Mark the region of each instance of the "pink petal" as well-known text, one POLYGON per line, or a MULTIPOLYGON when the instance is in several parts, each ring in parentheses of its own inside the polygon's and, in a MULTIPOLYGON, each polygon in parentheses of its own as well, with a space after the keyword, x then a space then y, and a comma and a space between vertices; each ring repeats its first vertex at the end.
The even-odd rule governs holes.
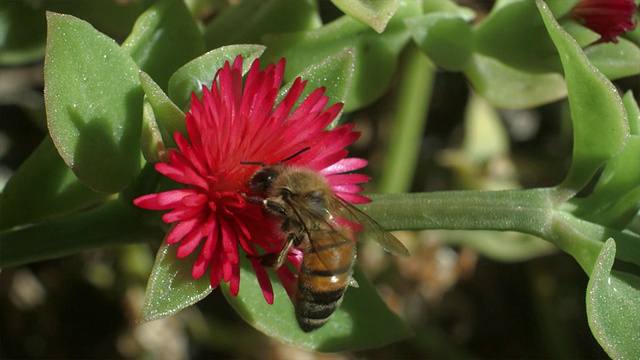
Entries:
POLYGON ((368 163, 366 160, 358 158, 345 158, 319 171, 323 175, 327 176, 329 175, 347 172, 353 171, 365 167, 368 163))
POLYGON ((177 206, 182 205, 182 200, 186 197, 196 195, 199 193, 192 189, 178 189, 176 190, 172 190, 164 192, 158 193, 156 197, 156 200, 159 206, 173 206, 173 207, 177 206))
POLYGON ((199 223, 198 226, 195 226, 190 233, 186 236, 184 238, 180 243, 178 248, 177 253, 178 258, 183 258, 191 254, 200 243, 202 239, 203 235, 202 230, 203 227, 201 223, 199 223))
POLYGON ((229 290, 232 296, 237 296, 238 292, 239 292, 240 280, 240 268, 239 264, 235 264, 232 268, 233 271, 231 277, 229 290))
POLYGON ((356 194, 347 192, 336 192, 335 194, 344 200, 350 203, 355 204, 361 204, 370 203, 371 201, 370 199, 365 197, 361 195, 356 194))
POLYGON ((184 238, 188 234, 200 223, 200 218, 195 217, 182 221, 181 221, 174 226, 167 237, 165 241, 169 244, 174 244, 178 242, 184 238))
POLYGON ((257 258, 250 258, 252 266, 256 275, 258 282, 263 294, 263 296, 268 304, 273 304, 274 296, 272 285, 265 267, 262 266, 257 258))
POLYGON ((177 208, 167 213, 162 216, 162 220, 166 223, 172 223, 178 221, 186 220, 199 215, 203 208, 193 207, 186 207, 182 206, 184 207, 177 208))

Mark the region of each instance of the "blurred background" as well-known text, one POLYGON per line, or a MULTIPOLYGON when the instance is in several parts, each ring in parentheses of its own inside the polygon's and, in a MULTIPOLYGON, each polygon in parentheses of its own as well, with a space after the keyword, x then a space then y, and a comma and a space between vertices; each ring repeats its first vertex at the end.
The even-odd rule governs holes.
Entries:
MULTIPOLYGON (((231 309, 219 291, 174 316, 143 324, 136 323, 158 244, 144 244, 94 251, 41 263, 2 269, 0 276, 0 357, 5 358, 94 358, 161 359, 237 358, 246 359, 333 359, 524 358, 607 358, 588 328, 585 307, 585 291, 588 278, 572 258, 540 240, 516 233, 446 231, 395 232, 412 253, 411 258, 395 258, 368 244, 360 247, 358 262, 392 310, 398 313, 416 333, 412 338, 383 347, 351 353, 317 354, 280 344, 250 327, 231 309)), ((567 102, 563 100, 536 109, 499 111, 474 95, 464 75, 437 70, 429 111, 411 189, 414 193, 458 189, 498 189, 554 186, 563 178, 570 163, 572 134, 567 102)), ((0 68, 0 179, 3 184, 45 136, 46 128, 43 98, 43 59, 34 60, 0 68)), ((366 191, 375 193, 385 175, 385 156, 398 96, 399 72, 385 96, 369 107, 344 115, 343 120, 354 122, 363 135, 351 150, 352 155, 371 160, 367 171, 373 178, 366 191)), ((100 27, 100 13, 82 6, 80 0, 55 4, 56 11, 76 14, 120 42, 130 30, 136 17, 124 18, 117 28, 100 27)), ((342 14, 328 1, 319 1, 323 19, 329 20, 342 14)), ((492 7, 492 1, 464 1, 481 15, 492 7)), ((638 76, 614 82, 621 90, 638 89, 638 76)), ((205 16, 215 17, 215 8, 205 16)), ((134 4, 144 9, 144 2, 134 4)))

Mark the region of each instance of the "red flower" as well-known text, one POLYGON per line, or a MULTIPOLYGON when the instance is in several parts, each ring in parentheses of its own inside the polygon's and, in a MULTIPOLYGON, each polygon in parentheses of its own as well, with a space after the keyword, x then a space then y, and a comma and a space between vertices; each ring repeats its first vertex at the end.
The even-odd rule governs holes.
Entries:
MULTIPOLYGON (((147 210, 171 210, 163 215, 163 222, 174 224, 166 238, 168 244, 178 244, 177 254, 180 259, 186 257, 199 247, 199 254, 192 268, 192 277, 196 279, 209 272, 211 287, 216 288, 221 280, 230 283, 230 291, 234 296, 238 293, 241 249, 251 260, 266 301, 273 303, 273 292, 267 272, 256 257, 265 252, 278 252, 285 241, 267 218, 259 205, 248 203, 240 193, 247 192, 250 177, 259 169, 258 165, 241 164, 248 161, 275 164, 305 148, 310 148, 290 160, 286 164, 312 169, 323 175, 338 196, 351 203, 364 203, 370 200, 357 194, 362 189, 356 184, 369 180, 365 175, 343 173, 365 167, 367 161, 348 157, 345 148, 359 137, 350 123, 331 130, 324 130, 337 116, 343 107, 341 103, 326 108, 329 99, 324 94, 325 88, 317 88, 294 110, 306 83, 297 78, 281 102, 275 103, 283 78, 285 64, 284 60, 261 71, 258 59, 253 63, 243 84, 242 71, 242 57, 238 56, 231 67, 228 62, 217 72, 210 90, 203 86, 202 102, 192 93, 191 111, 186 116, 188 138, 176 132, 174 136, 178 149, 171 149, 169 163, 156 163, 156 170, 174 181, 184 184, 185 188, 142 196, 134 200, 134 204, 147 210)), ((291 297, 294 290, 295 276, 288 266, 283 266, 276 272, 291 297)), ((286 260, 296 268, 300 269, 301 253, 298 249, 291 249, 286 260)))
POLYGON ((597 33, 602 37, 593 44, 608 42, 618 43, 617 36, 621 35, 634 29, 638 22, 632 16, 636 6, 632 0, 581 0, 571 11, 571 16, 588 28, 597 33))

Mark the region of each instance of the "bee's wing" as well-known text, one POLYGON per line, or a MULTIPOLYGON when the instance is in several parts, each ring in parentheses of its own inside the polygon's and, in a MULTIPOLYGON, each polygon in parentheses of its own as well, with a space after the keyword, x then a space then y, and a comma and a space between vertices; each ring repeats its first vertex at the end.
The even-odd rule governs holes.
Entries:
POLYGON ((335 204, 332 208, 337 209, 338 213, 334 215, 345 219, 349 221, 360 225, 358 237, 370 239, 376 241, 382 246, 384 250, 398 256, 407 257, 411 255, 404 245, 394 236, 385 230, 372 218, 348 202, 335 195, 332 198, 335 204))
POLYGON ((355 241, 352 237, 353 233, 350 228, 348 231, 339 225, 334 216, 328 209, 324 209, 324 213, 320 213, 316 210, 311 210, 296 198, 292 198, 287 200, 297 219, 303 227, 310 244, 317 256, 327 269, 335 269, 341 260, 335 251, 325 251, 344 241, 355 241), (311 231, 305 226, 309 220, 317 229, 311 231))

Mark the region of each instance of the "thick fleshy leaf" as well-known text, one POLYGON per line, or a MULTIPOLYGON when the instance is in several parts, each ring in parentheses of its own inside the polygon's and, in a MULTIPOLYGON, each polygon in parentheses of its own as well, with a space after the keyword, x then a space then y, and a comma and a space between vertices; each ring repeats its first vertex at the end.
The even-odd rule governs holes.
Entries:
POLYGON ((146 95, 143 102, 143 113, 141 137, 141 151, 145 160, 153 163, 161 161, 160 154, 164 149, 163 137, 156 121, 155 115, 152 107, 146 95))
POLYGON ((194 58, 204 53, 204 41, 196 23, 187 8, 183 0, 162 0, 153 5, 139 17, 131 33, 122 46, 138 64, 139 68, 149 74, 162 89, 166 90, 170 76, 180 67, 194 58))
POLYGON ((343 11, 346 14, 373 28, 377 33, 382 33, 385 29, 389 21, 401 5, 401 0, 372 1, 370 0, 332 0, 333 4, 343 11))
POLYGON ((444 12, 437 12, 435 13, 430 13, 418 18, 411 18, 404 20, 411 31, 413 38, 423 52, 428 55, 435 65, 449 71, 461 71, 471 59, 472 49, 472 35, 471 28, 465 20, 457 15, 444 12))
POLYGON ((634 97, 634 94, 630 91, 623 96, 623 104, 625 107, 629 124, 630 135, 640 135, 640 108, 634 97))
POLYGON ((624 149, 608 161, 592 193, 587 198, 575 199, 577 207, 574 213, 579 216, 593 222, 618 229, 623 229, 636 215, 640 206, 640 162, 637 157, 640 152, 640 136, 638 126, 640 122, 640 111, 632 93, 628 92, 624 97, 623 101, 627 114, 631 134, 624 149))
MULTIPOLYGON (((353 49, 347 49, 342 52, 334 56, 332 56, 304 70, 294 78, 300 77, 308 82, 297 103, 301 103, 311 92, 320 87, 326 87, 324 95, 330 98, 329 104, 344 102, 347 96, 351 83, 354 71, 355 53, 353 49)), ((278 101, 284 98, 292 83, 285 85, 279 96, 278 101)), ((340 116, 338 115, 332 123, 326 128, 330 129, 333 128, 339 124, 340 116)))
POLYGON ((600 73, 589 61, 575 40, 569 36, 557 22, 544 2, 540 0, 536 0, 539 9, 550 35, 560 54, 569 93, 568 95, 573 125, 574 139, 573 155, 571 167, 566 178, 558 187, 558 200, 563 201, 573 196, 587 184, 601 165, 623 149, 628 140, 629 130, 626 113, 621 100, 613 84, 600 73))
POLYGON ((316 2, 303 0, 245 0, 230 6, 213 19, 207 26, 204 34, 207 50, 234 44, 250 44, 261 43, 262 35, 309 30, 321 26, 322 22, 319 15, 316 2))
POLYGON ((462 18, 467 21, 471 21, 476 17, 476 13, 471 9, 460 5, 456 2, 452 0, 431 0, 429 1, 424 1, 422 7, 423 11, 425 14, 437 12, 444 12, 456 15, 462 18))
POLYGON ((231 45, 216 49, 211 51, 191 61, 176 71, 169 80, 168 96, 181 109, 185 109, 191 100, 191 93, 193 92, 200 96, 202 92, 202 86, 211 87, 215 75, 218 69, 222 68, 226 61, 232 62, 239 55, 244 56, 243 67, 243 73, 246 73, 254 60, 258 58, 264 51, 266 47, 259 45, 231 45))
POLYGON ((240 292, 236 298, 229 293, 227 284, 221 284, 225 297, 242 318, 258 330, 284 343, 316 351, 329 352, 348 351, 376 347, 408 337, 412 333, 399 317, 391 312, 370 283, 356 267, 354 276, 360 287, 348 289, 341 305, 327 324, 311 333, 305 333, 298 326, 291 301, 276 276, 271 272, 271 279, 275 296, 274 304, 270 305, 265 302, 254 272, 248 260, 242 259, 240 292))
POLYGON ((609 239, 601 251, 598 261, 590 278, 587 291, 587 314, 590 327, 596 339, 611 358, 616 359, 637 359, 640 355, 640 303, 640 277, 629 273, 612 270, 616 252, 616 245, 613 239, 609 239))
POLYGON ((342 17, 316 30, 289 34, 271 35, 264 36, 264 41, 268 48, 265 54, 272 61, 276 61, 283 57, 287 59, 286 79, 291 80, 304 69, 344 50, 350 48, 355 48, 355 68, 352 85, 345 103, 345 111, 350 111, 368 105, 384 93, 388 87, 395 70, 399 53, 409 39, 410 35, 404 24, 404 19, 421 13, 417 2, 407 2, 400 7, 391 20, 384 32, 380 34, 348 16, 342 17))
POLYGON ((608 79, 616 79, 640 74, 640 47, 636 44, 621 37, 618 44, 610 43, 604 43, 588 47, 584 51, 587 56, 594 66, 600 70, 608 79))
POLYGON ((619 38, 619 43, 606 42, 604 43, 594 44, 601 36, 570 18, 565 18, 558 21, 565 31, 575 39, 594 66, 608 78, 611 80, 634 75, 640 73, 640 49, 638 45, 624 38, 619 38))
MULTIPOLYGON (((560 64, 556 50, 536 10, 535 3, 530 0, 503 0, 496 3, 487 17, 477 24, 474 30, 474 39, 475 50, 483 55, 492 57, 513 68, 521 71, 546 73, 560 70, 560 64)), ((554 3, 561 3, 567 1, 554 1, 554 3)))
POLYGON ((185 115, 169 98, 151 77, 143 72, 139 73, 141 84, 146 96, 146 98, 153 111, 153 117, 157 128, 166 147, 175 147, 173 136, 174 132, 178 131, 183 134, 187 134, 185 119, 185 115))
POLYGON ((48 135, 38 147, 11 177, 0 196, 0 222, 0 229, 6 229, 18 225, 24 225, 47 218, 62 215, 88 207, 105 199, 107 194, 95 192, 79 181, 70 169, 61 158, 56 149, 51 139, 48 135))
POLYGON ((470 62, 463 71, 477 92, 490 103, 496 107, 508 109, 520 109, 538 106, 562 99, 568 95, 565 82, 561 75, 556 73, 538 74, 528 73, 508 66, 493 58, 474 53, 470 62))
POLYGON ((143 92, 139 83, 137 66, 128 54, 111 39, 97 31, 88 23, 68 15, 48 13, 48 34, 45 64, 45 101, 49 130, 57 149, 64 160, 80 180, 95 190, 108 193, 115 193, 126 187, 140 168, 139 149, 143 92))
POLYGON ((192 266, 199 254, 197 250, 185 258, 179 259, 176 253, 178 245, 168 245, 164 240, 157 253, 153 269, 148 281, 143 308, 137 321, 142 322, 154 320, 174 314, 181 310, 198 302, 207 296, 212 290, 209 278, 206 274, 197 280, 192 278, 192 266))

